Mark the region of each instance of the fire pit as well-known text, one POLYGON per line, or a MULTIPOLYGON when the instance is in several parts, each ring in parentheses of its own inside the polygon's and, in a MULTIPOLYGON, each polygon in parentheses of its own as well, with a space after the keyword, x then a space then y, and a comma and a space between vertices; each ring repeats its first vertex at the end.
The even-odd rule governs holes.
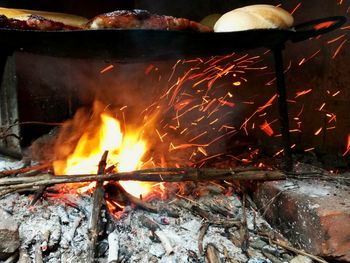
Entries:
MULTIPOLYGON (((303 164, 293 167, 290 137, 289 121, 282 52, 287 41, 299 42, 330 31, 341 26, 346 20, 342 17, 332 17, 295 26, 295 30, 255 30, 232 33, 199 33, 144 30, 86 30, 70 32, 51 32, 11 30, 0 29, 1 43, 4 47, 3 66, 8 55, 15 51, 22 51, 64 57, 111 59, 119 63, 132 62, 143 68, 143 77, 152 77, 160 88, 150 100, 146 97, 128 99, 137 101, 133 106, 113 99, 125 93, 100 89, 86 107, 80 108, 69 121, 58 124, 59 128, 40 138, 31 145, 30 166, 26 168, 24 162, 19 163, 6 162, 0 177, 0 212, 4 219, 0 223, 2 243, 9 239, 8 245, 0 248, 0 257, 15 262, 18 257, 25 263, 32 258, 37 262, 94 262, 98 259, 104 262, 203 262, 204 258, 209 262, 220 262, 224 257, 227 262, 277 262, 313 259, 319 262, 327 262, 320 258, 293 246, 257 213, 268 214, 271 203, 286 192, 302 189, 297 180, 283 186, 270 200, 259 202, 260 210, 248 194, 255 190, 258 181, 272 181, 303 176, 330 174, 324 170, 314 170, 303 164), (261 103, 245 118, 233 112, 254 103, 250 97, 239 100, 231 88, 247 85, 247 72, 259 72, 264 75, 268 69, 261 58, 270 54, 256 56, 239 53, 243 50, 264 47, 271 51, 275 64, 276 93, 261 103), (251 133, 257 128, 268 137, 282 137, 282 145, 272 158, 264 159, 259 147, 249 142, 251 133), (269 122, 265 116, 274 102, 278 102, 281 135, 272 126, 278 119, 269 122), (164 59, 178 58, 166 75, 161 74, 157 62, 164 59), (263 122, 255 124, 255 117, 265 118, 263 122), (223 83, 229 78, 231 84, 228 89, 223 83), (284 156, 284 165, 280 166, 279 156, 284 156), (90 39, 104 39, 109 41, 92 42, 90 39), (19 227, 13 221, 22 222, 19 227), (33 160, 40 162, 33 166, 33 160), (232 123, 234 113, 236 123, 232 123)), ((98 70, 101 77, 127 66, 111 62, 98 70)), ((311 92, 305 90, 298 93, 295 99, 311 92)), ((345 186, 349 180, 342 177, 345 186)), ((16 129, 10 137, 19 133, 16 129)), ((344 155, 350 150, 348 145, 344 155)))

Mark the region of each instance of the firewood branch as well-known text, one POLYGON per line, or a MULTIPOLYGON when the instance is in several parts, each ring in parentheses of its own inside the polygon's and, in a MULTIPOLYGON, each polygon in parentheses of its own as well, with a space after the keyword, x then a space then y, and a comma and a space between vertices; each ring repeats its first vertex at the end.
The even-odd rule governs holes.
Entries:
MULTIPOLYGON (((91 212, 89 223, 89 259, 91 263, 95 262, 95 258, 96 246, 98 235, 99 230, 98 227, 98 221, 100 217, 100 214, 102 203, 104 196, 103 182, 101 181, 97 181, 93 197, 92 211, 91 212)), ((106 166, 106 162, 108 154, 108 151, 105 151, 99 163, 97 174, 100 176, 104 174, 106 166)))
POLYGON ((113 181, 125 181, 130 180, 134 181, 163 182, 203 181, 236 180, 242 180, 247 181, 252 180, 259 181, 282 180, 286 178, 285 174, 279 171, 258 170, 255 167, 251 168, 227 169, 207 169, 203 168, 199 169, 195 168, 162 168, 142 170, 130 172, 124 172, 109 174, 95 175, 97 174, 71 175, 62 176, 58 175, 51 175, 47 174, 30 177, 22 177, 0 178, 0 196, 5 194, 24 189, 36 188, 42 186, 50 186, 58 184, 98 181, 96 182, 113 181))

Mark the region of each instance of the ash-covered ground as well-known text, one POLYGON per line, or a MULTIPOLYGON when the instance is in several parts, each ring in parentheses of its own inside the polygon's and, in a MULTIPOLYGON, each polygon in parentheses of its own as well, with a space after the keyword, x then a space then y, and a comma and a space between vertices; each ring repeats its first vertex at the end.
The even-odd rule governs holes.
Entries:
MULTIPOLYGON (((190 188, 195 189, 196 194, 176 194, 164 201, 152 199, 151 204, 160 210, 156 213, 149 212, 132 204, 126 206, 118 219, 105 207, 102 211, 99 221, 99 238, 97 246, 97 262, 211 262, 208 253, 208 248, 214 248, 214 253, 221 262, 292 262, 296 259, 296 255, 272 244, 260 234, 272 234, 284 240, 261 216, 251 199, 247 197, 245 213, 242 206, 242 196, 236 193, 235 187, 229 184, 222 186, 208 182, 196 184, 192 182, 190 188), (156 225, 156 230, 149 226, 148 220, 156 225)), ((92 262, 88 255, 89 234, 88 230, 90 214, 92 209, 92 198, 90 194, 82 194, 78 195, 62 191, 62 186, 56 186, 49 189, 33 204, 35 193, 26 192, 9 194, 0 198, 0 211, 3 228, 18 229, 18 247, 12 255, 12 261, 4 259, 3 262, 92 262)), ((11 162, 4 160, 0 162, 2 170, 18 168, 24 165, 19 162, 11 162)), ((304 257, 302 262, 308 262, 304 257)))

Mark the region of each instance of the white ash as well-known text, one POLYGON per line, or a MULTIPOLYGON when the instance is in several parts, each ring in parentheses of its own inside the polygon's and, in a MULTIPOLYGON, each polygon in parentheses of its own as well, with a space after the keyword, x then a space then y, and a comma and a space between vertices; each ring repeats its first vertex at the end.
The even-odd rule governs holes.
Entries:
MULTIPOLYGON (((63 201, 66 197, 47 198, 39 201, 34 206, 30 206, 31 200, 30 196, 15 194, 11 194, 0 200, 0 207, 12 215, 15 220, 19 225, 21 249, 26 251, 33 260, 35 245, 39 243, 43 252, 45 262, 86 262, 87 251, 88 229, 88 219, 90 215, 92 198, 88 196, 81 196, 75 199, 78 208, 65 205, 63 201)), ((153 214, 137 208, 129 208, 124 217, 114 222, 111 231, 116 231, 119 239, 119 257, 127 262, 189 262, 189 254, 194 253, 199 257, 199 262, 204 262, 204 255, 199 255, 198 244, 198 236, 200 228, 203 222, 203 218, 194 215, 192 211, 183 207, 184 202, 191 205, 193 203, 182 200, 167 203, 180 211, 180 218, 167 217, 163 214, 153 214), (139 218, 142 214, 158 223, 161 230, 170 241, 174 253, 167 255, 163 245, 156 240, 149 229, 142 225, 139 218), (161 224, 166 217, 166 224, 161 224)), ((218 248, 223 260, 224 250, 228 251, 229 256, 239 262, 246 262, 249 258, 236 246, 228 239, 224 228, 219 226, 210 226, 203 239, 204 252, 208 242, 213 244, 218 248)), ((211 203, 218 204, 222 203, 229 206, 229 210, 241 220, 242 215, 241 200, 236 196, 226 197, 222 195, 216 196, 208 195, 193 201, 210 211, 211 203)), ((253 230, 255 224, 269 226, 260 216, 254 216, 255 212, 248 209, 247 214, 248 228, 253 230), (255 217, 256 223, 253 223, 255 217)), ((263 256, 259 249, 250 248, 251 253, 255 259, 270 261, 263 256)), ((100 262, 107 262, 108 251, 100 257, 100 262)), ((230 231, 239 237, 239 229, 231 228, 230 231)), ((162 205, 162 201, 152 201, 153 205, 162 205)), ((105 233, 103 242, 108 243, 107 239, 109 233, 105 233)), ((252 236, 251 241, 257 238, 252 236)), ((101 218, 102 222, 107 219, 101 218)))
MULTIPOLYGON (((200 229, 205 220, 193 212, 191 207, 195 205, 211 213, 214 219, 231 219, 242 220, 242 202, 236 195, 224 196, 222 191, 208 191, 201 191, 206 194, 199 198, 189 196, 166 201, 153 201, 152 204, 157 207, 171 207, 179 212, 179 218, 170 217, 163 213, 155 214, 136 208, 126 207, 124 216, 120 219, 113 222, 109 221, 107 231, 102 230, 103 235, 99 241, 99 262, 107 263, 108 253, 108 235, 114 231, 118 236, 118 250, 119 261, 126 262, 205 262, 205 255, 199 255, 198 238, 200 229), (158 223, 160 230, 169 239, 173 252, 169 256, 165 251, 164 246, 152 233, 149 229, 142 225, 139 219, 141 215, 145 216, 158 223)), ((43 254, 43 261, 52 263, 69 262, 87 262, 88 236, 88 222, 91 212, 92 200, 91 196, 85 195, 76 196, 69 193, 43 197, 31 207, 32 195, 18 194, 10 194, 0 199, 0 214, 12 218, 19 226, 21 257, 28 255, 32 261, 34 260, 35 248, 39 246, 43 254)), ((262 229, 270 229, 268 224, 252 209, 246 209, 248 229, 250 230, 250 240, 252 245, 249 249, 250 258, 242 252, 241 248, 235 245, 229 240, 227 231, 239 238, 239 227, 233 227, 226 231, 222 226, 209 226, 203 240, 203 251, 209 243, 214 244, 220 253, 221 259, 224 260, 224 251, 231 258, 239 262, 270 262, 261 252, 267 244, 253 234, 256 226, 262 229)), ((20 168, 24 165, 18 162, 4 164, 0 160, 0 167, 8 169, 20 168)), ((100 217, 100 223, 106 223, 106 216, 100 217)))
POLYGON ((23 161, 15 161, 11 159, 1 156, 0 157, 0 171, 3 171, 17 169, 23 168, 25 164, 23 161))
MULTIPOLYGON (((76 262, 82 262, 86 253, 87 225, 87 219, 82 220, 73 237, 72 234, 72 228, 78 219, 82 218, 82 212, 75 208, 64 205, 59 199, 55 200, 50 199, 38 201, 35 205, 31 206, 31 198, 25 195, 11 194, 0 200, 0 207, 4 210, 11 214, 12 218, 20 225, 19 229, 21 248, 29 253, 32 259, 34 258, 34 249, 36 244, 40 244, 42 250, 45 256, 45 262, 71 262, 70 260, 75 258, 76 262), (48 250, 48 254, 44 253, 48 250)), ((79 207, 89 207, 91 198, 81 198, 80 199, 79 207)))

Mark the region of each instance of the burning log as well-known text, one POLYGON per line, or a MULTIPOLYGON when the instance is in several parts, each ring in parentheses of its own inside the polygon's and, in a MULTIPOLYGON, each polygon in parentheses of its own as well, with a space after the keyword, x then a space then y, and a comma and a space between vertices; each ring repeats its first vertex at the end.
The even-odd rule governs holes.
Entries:
POLYGON ((1 178, 0 181, 0 196, 16 191, 29 188, 59 184, 96 181, 100 182, 109 181, 129 181, 168 182, 198 181, 241 180, 247 181, 252 180, 258 181, 283 180, 287 177, 285 174, 279 171, 258 170, 255 168, 223 169, 207 169, 203 168, 199 169, 195 168, 163 168, 143 170, 128 172, 122 172, 113 174, 93 175, 78 175, 56 176, 47 174, 33 177, 1 178))

